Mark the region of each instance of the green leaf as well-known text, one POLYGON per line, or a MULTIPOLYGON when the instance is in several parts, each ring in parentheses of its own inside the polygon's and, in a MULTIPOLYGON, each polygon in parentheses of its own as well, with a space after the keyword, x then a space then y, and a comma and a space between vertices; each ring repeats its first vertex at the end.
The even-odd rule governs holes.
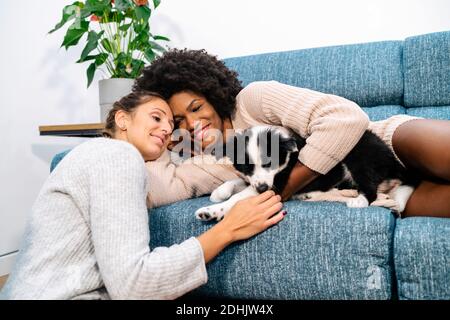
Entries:
POLYGON ((91 64, 90 65, 87 70, 87 77, 88 81, 87 86, 88 88, 92 82, 96 69, 96 64, 95 62, 91 64))
POLYGON ((104 53, 100 53, 102 54, 97 55, 95 61, 96 66, 98 67, 104 63, 105 63, 108 57, 108 54, 104 53))
POLYGON ((131 8, 130 8, 126 11, 125 16, 127 18, 133 19, 134 17, 134 10, 131 8))
POLYGON ((97 67, 101 65, 107 60, 108 56, 108 54, 104 53, 99 53, 101 54, 93 55, 89 55, 83 60, 79 59, 81 60, 76 61, 76 63, 81 63, 92 60, 95 60, 95 63, 97 67))
POLYGON ((132 72, 128 74, 130 74, 131 78, 136 78, 140 73, 144 67, 145 65, 143 61, 137 59, 133 59, 131 64, 132 68, 132 72))
POLYGON ((107 52, 112 53, 113 53, 113 48, 110 42, 107 38, 103 38, 105 39, 102 39, 101 43, 103 47, 107 52))
POLYGON ((149 49, 145 50, 144 55, 148 62, 151 63, 156 57, 156 55, 152 49, 153 48, 147 48, 149 49))
POLYGON ((159 35, 155 35, 157 36, 154 36, 154 40, 166 41, 170 41, 170 39, 164 36, 159 35))
POLYGON ((166 48, 163 47, 157 43, 153 41, 149 41, 150 46, 151 44, 152 49, 157 51, 164 52, 166 51, 166 48))
POLYGON ((81 21, 80 23, 76 22, 68 29, 62 44, 61 46, 63 46, 67 49, 69 48, 68 47, 77 45, 80 39, 88 30, 89 23, 86 21, 81 21))
POLYGON ((88 42, 82 52, 80 60, 83 61, 85 61, 85 59, 88 55, 91 52, 96 49, 98 45, 98 41, 101 37, 103 35, 104 31, 102 31, 99 33, 98 34, 94 31, 90 31, 88 35, 88 42))
POLYGON ((98 22, 103 23, 107 23, 111 22, 120 23, 125 19, 125 15, 121 12, 116 10, 116 9, 111 10, 113 11, 106 11, 99 13, 96 14, 100 21, 98 22))
POLYGON ((145 51, 145 50, 149 45, 149 35, 147 32, 143 31, 142 32, 136 35, 135 35, 134 39, 130 42, 129 47, 130 50, 136 50, 145 51))
POLYGON ((130 0, 116 0, 115 2, 115 6, 117 9, 118 10, 125 12, 131 7, 131 3, 130 0))
POLYGON ((142 40, 141 35, 139 34, 134 37, 134 38, 129 44, 129 49, 132 50, 140 49, 142 46, 147 47, 147 44, 143 43, 142 40))
POLYGON ((86 5, 84 8, 85 11, 88 11, 94 14, 100 14, 100 15, 104 12, 109 12, 111 9, 111 0, 88 0, 86 1, 86 5))
POLYGON ((82 61, 80 57, 80 59, 75 62, 77 63, 81 63, 92 60, 96 59, 97 55, 89 55, 83 60, 82 61))
POLYGON ((129 78, 130 76, 128 72, 127 71, 127 66, 132 64, 131 63, 132 59, 131 54, 129 55, 123 52, 121 52, 114 60, 115 67, 115 71, 119 78, 120 77, 129 78))
POLYGON ((147 44, 149 41, 149 36, 148 32, 147 32, 144 31, 139 34, 138 34, 137 38, 138 38, 140 43, 143 44, 147 44))
POLYGON ((137 6, 135 9, 135 11, 136 17, 139 22, 140 23, 145 25, 147 24, 151 14, 151 9, 147 6, 137 6))
POLYGON ((137 22, 133 24, 133 29, 136 34, 139 34, 145 30, 145 26, 147 25, 139 23, 137 23, 137 22))
POLYGON ((161 1, 162 0, 153 0, 154 8, 156 9, 159 5, 161 1))
POLYGON ((131 23, 127 24, 125 24, 120 26, 119 29, 120 31, 127 32, 131 25, 131 23))
POLYGON ((71 5, 68 5, 63 8, 63 11, 61 21, 57 24, 55 26, 49 33, 53 33, 55 31, 59 29, 63 26, 70 20, 74 18, 75 18, 77 11, 78 10, 83 7, 83 3, 79 2, 75 2, 71 5))
POLYGON ((125 65, 131 62, 131 56, 126 54, 127 53, 122 52, 116 57, 115 61, 117 65, 121 64, 125 65))

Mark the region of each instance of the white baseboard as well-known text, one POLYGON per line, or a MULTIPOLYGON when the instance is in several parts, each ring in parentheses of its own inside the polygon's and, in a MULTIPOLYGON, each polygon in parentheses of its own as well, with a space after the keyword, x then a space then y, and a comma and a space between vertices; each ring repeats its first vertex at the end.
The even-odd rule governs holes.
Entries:
POLYGON ((13 252, 13 253, 0 257, 0 277, 6 275, 10 273, 14 264, 15 260, 17 256, 17 252, 13 252))

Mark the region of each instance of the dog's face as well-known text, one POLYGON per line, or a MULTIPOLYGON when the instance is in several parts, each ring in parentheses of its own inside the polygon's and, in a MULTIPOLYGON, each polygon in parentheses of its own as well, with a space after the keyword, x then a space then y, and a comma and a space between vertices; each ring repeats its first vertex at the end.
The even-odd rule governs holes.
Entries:
POLYGON ((232 162, 236 170, 243 174, 251 185, 260 193, 274 188, 274 182, 277 175, 288 169, 292 169, 293 157, 297 160, 299 149, 298 141, 292 132, 282 127, 270 126, 258 126, 247 129, 240 133, 238 133, 227 142, 225 154, 232 162))

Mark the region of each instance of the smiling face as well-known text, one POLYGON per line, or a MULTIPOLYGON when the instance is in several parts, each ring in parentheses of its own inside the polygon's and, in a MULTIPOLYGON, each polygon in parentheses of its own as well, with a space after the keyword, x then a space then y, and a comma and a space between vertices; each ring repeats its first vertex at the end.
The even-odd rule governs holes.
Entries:
POLYGON ((160 156, 168 145, 173 128, 173 117, 170 108, 166 102, 159 98, 155 97, 150 100, 137 106, 131 113, 122 110, 116 111, 115 119, 117 131, 114 137, 121 140, 124 140, 134 145, 142 155, 145 161, 154 160, 160 156))
POLYGON ((230 126, 230 121, 221 119, 219 115, 211 104, 202 96, 189 91, 185 91, 174 94, 168 101, 169 104, 174 116, 175 127, 178 129, 183 129, 188 131, 192 139, 199 143, 203 150, 215 140, 214 137, 218 134, 222 134, 224 137, 225 129, 230 126))

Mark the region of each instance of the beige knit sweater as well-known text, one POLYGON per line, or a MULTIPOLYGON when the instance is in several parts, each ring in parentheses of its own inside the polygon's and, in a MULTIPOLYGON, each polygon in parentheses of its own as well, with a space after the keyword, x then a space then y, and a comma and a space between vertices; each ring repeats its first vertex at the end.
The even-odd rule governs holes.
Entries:
MULTIPOLYGON (((344 158, 359 140, 366 129, 373 127, 374 133, 381 137, 392 150, 391 138, 394 131, 400 124, 413 118, 406 116, 397 116, 384 121, 370 123, 368 117, 357 104, 344 98, 307 89, 292 86, 273 81, 252 82, 237 95, 236 113, 232 121, 233 129, 243 129, 257 125, 278 125, 290 128, 306 139, 306 145, 299 154, 299 161, 314 171, 325 174, 344 158)), ((237 178, 236 174, 231 166, 220 164, 199 164, 198 157, 178 164, 171 161, 168 150, 158 161, 146 163, 150 176, 150 189, 148 201, 148 206, 153 207, 210 193, 218 186, 227 180, 237 178)))

